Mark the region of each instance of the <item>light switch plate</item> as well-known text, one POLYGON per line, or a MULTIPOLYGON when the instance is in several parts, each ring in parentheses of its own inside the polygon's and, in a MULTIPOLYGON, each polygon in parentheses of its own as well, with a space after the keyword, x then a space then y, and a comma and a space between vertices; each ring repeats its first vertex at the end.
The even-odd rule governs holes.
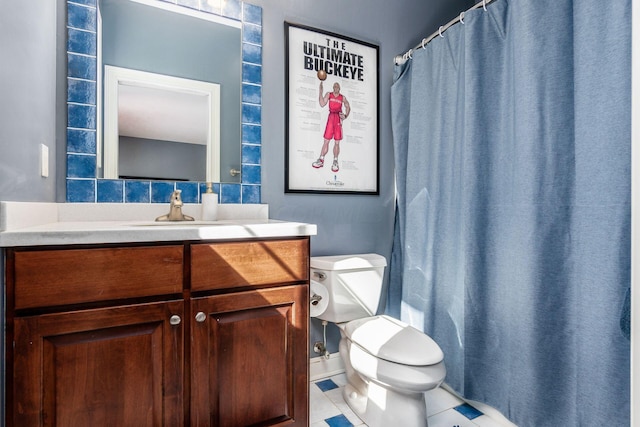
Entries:
POLYGON ((49 175, 49 151, 48 147, 44 144, 40 144, 40 148, 41 170, 41 176, 44 177, 48 177, 49 175))

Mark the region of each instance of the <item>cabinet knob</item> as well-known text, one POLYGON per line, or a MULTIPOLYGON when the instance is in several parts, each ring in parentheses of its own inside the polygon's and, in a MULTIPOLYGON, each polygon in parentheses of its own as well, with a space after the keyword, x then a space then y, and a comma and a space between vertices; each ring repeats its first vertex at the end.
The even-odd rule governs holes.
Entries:
POLYGON ((207 316, 204 312, 198 312, 195 316, 195 320, 200 323, 204 322, 206 320, 207 316))
POLYGON ((174 326, 179 325, 181 322, 181 317, 178 315, 172 315, 169 320, 170 324, 174 326))

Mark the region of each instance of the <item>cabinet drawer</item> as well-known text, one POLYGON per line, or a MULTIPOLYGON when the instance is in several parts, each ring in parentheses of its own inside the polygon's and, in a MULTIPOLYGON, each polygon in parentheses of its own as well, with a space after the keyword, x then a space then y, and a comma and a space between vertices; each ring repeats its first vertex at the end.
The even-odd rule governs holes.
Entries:
POLYGON ((174 246, 55 250, 14 252, 15 309, 20 309, 81 303, 181 293, 183 286, 183 246, 174 246))
POLYGON ((191 290, 197 291, 292 282, 309 280, 309 268, 308 239, 250 242, 203 244, 195 244, 191 246, 191 290))

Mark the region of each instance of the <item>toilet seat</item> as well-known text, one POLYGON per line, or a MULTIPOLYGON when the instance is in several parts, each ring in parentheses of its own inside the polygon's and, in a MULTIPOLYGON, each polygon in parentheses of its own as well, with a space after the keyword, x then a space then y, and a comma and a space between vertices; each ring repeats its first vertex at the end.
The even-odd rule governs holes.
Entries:
POLYGON ((435 388, 441 384, 446 375, 446 371, 444 362, 426 366, 416 366, 406 365, 388 361, 374 356, 355 343, 345 337, 346 343, 346 352, 349 358, 349 362, 353 369, 369 381, 376 382, 392 388, 399 391, 416 393, 435 388))
POLYGON ((373 356, 388 362, 415 367, 424 367, 438 364, 443 361, 444 356, 442 350, 432 338, 409 325, 401 321, 385 315, 381 315, 350 321, 344 327, 344 334, 358 347, 373 356))

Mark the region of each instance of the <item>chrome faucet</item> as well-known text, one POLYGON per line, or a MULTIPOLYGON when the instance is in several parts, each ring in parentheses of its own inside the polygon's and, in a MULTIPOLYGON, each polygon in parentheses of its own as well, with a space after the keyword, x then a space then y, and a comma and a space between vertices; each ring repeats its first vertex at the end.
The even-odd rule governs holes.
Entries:
POLYGON ((171 194, 170 201, 170 210, 169 214, 163 215, 155 219, 155 221, 194 221, 193 217, 186 215, 182 213, 182 209, 183 203, 181 197, 181 190, 176 190, 171 194))

